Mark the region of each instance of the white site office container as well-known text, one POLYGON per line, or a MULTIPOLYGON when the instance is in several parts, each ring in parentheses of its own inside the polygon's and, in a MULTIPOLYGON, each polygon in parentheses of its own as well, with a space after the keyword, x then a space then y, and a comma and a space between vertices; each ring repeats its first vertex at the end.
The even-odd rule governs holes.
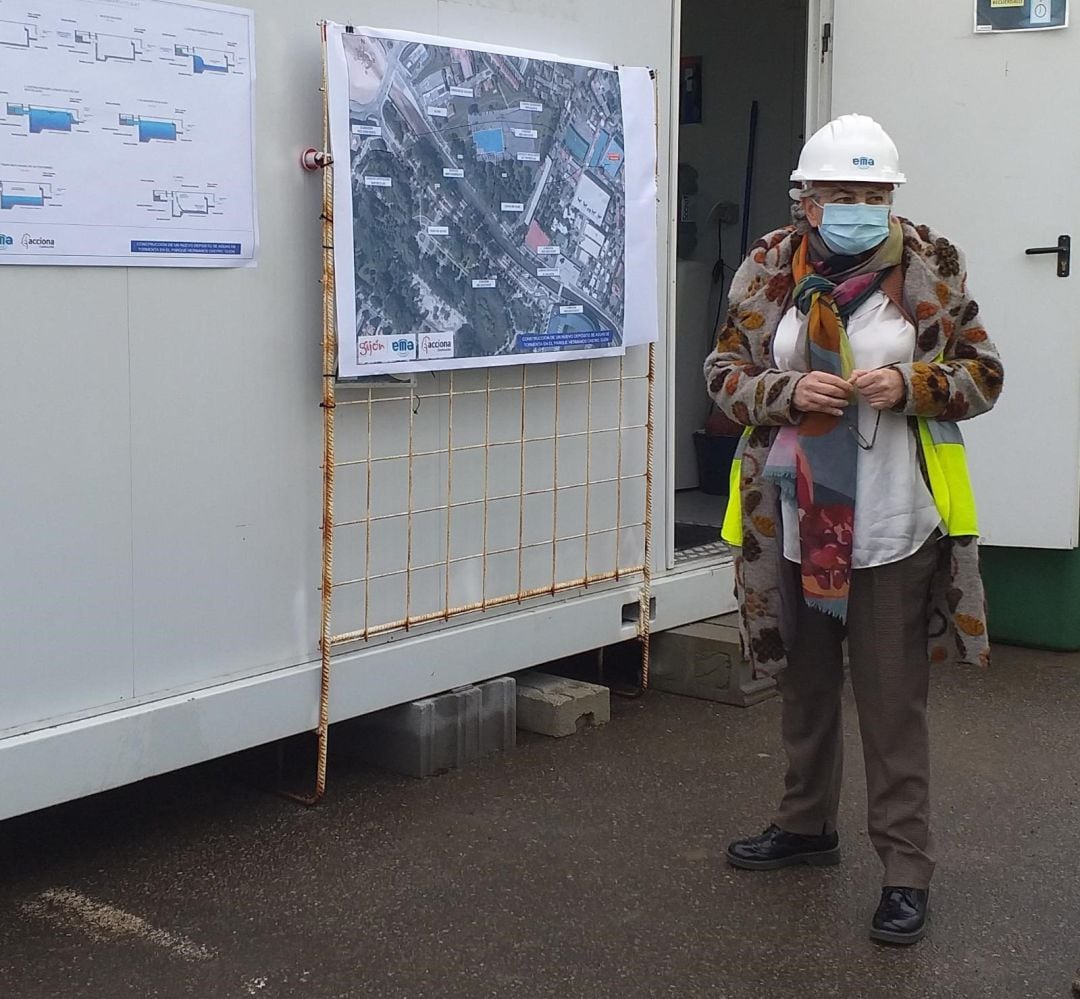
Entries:
MULTIPOLYGON (((620 2, 522 4, 510 1, 382 0, 361 5, 255 0, 257 192, 261 246, 254 270, 0 267, 4 338, 0 507, 5 543, 1 569, 0 818, 314 728, 318 710, 322 460, 321 363, 321 184, 298 168, 299 150, 322 142, 320 18, 438 34, 616 63, 657 66, 660 77, 660 274, 662 300, 668 291, 668 107, 671 95, 672 11, 668 4, 644 4, 632 20, 620 2)), ((635 636, 641 574, 386 635, 350 646, 335 662, 330 717, 337 720, 635 636)), ((669 577, 662 543, 656 548, 656 628, 720 612, 731 605, 730 568, 715 563, 669 577)), ((397 454, 412 404, 377 406, 374 451, 397 454)), ((635 349, 625 367, 637 377, 625 399, 624 424, 644 424, 648 351, 635 349)), ((531 367, 529 421, 553 421, 553 366, 531 367)), ((448 404, 446 397, 420 401, 415 435, 443 439, 448 404)), ((367 445, 367 430, 348 426, 356 409, 338 411, 338 458, 367 445)), ((483 438, 483 416, 464 401, 455 401, 454 433, 483 438)), ((373 506, 406 509, 401 482, 376 483, 373 506)), ((644 473, 644 431, 625 434, 622 461, 644 473)), ((439 582, 415 579, 414 610, 442 599, 439 582)), ((662 348, 657 383, 658 440, 662 440, 668 393, 662 348)), ((661 456, 653 511, 662 537, 667 519, 661 456)), ((507 536, 517 538, 518 505, 490 512, 490 532, 512 517, 507 536)), ((521 440, 513 400, 507 421, 493 414, 495 435, 521 440)), ((385 586, 371 620, 401 616, 385 586)), ((623 566, 640 564, 640 536, 624 540, 623 566)), ((614 394, 593 403, 596 419, 616 419, 614 394)), ((340 571, 349 570, 349 529, 336 535, 340 571)), ((391 543, 373 556, 405 565, 403 545, 391 543)), ((415 547, 438 545, 438 534, 416 524, 415 547)), ((342 589, 334 621, 348 625, 350 596, 342 589)), ((575 381, 588 363, 561 364, 560 377, 575 381)), ((339 504, 347 503, 350 467, 339 471, 339 504)), ((416 467, 413 491, 439 485, 416 467)), ((499 385, 521 379, 521 368, 495 372, 499 385)), ((485 382, 482 374, 457 373, 456 386, 485 382)), ((643 511, 626 510, 625 523, 642 521, 643 511)), ((417 393, 433 395, 421 376, 417 393)))
MULTIPOLYGON (((297 165, 301 148, 322 145, 321 17, 656 69, 659 100, 659 343, 656 350, 652 593, 657 631, 733 610, 731 560, 720 554, 677 562, 674 551, 675 426, 681 398, 701 407, 708 283, 693 322, 695 338, 676 366, 676 284, 698 280, 674 258, 680 3, 618 0, 374 0, 361 4, 253 0, 257 59, 257 193, 261 246, 254 270, 0 267, 0 532, 0 819, 315 728, 318 717, 322 483, 321 184, 297 165)), ((886 0, 787 0, 731 5, 731 37, 699 37, 710 53, 704 80, 718 103, 779 59, 798 63, 794 117, 802 117, 803 77, 810 126, 858 105, 866 86, 869 110, 888 122, 893 107, 885 85, 905 90, 896 136, 904 153, 918 146, 920 109, 941 100, 941 116, 956 114, 968 177, 988 172, 1004 132, 967 124, 948 93, 974 107, 980 80, 1008 70, 1036 83, 1040 65, 1076 65, 1076 29, 1023 38, 975 37, 969 4, 915 3, 900 21, 886 0), (753 8, 762 31, 782 13, 810 27, 781 53, 761 47, 736 82, 723 74, 748 56, 738 28, 753 8), (905 62, 926 32, 940 61, 919 71, 905 62), (822 51, 822 25, 835 21, 832 46, 843 55, 832 78, 834 51, 822 51), (950 52, 964 53, 963 70, 938 72, 950 52)), ((377 635, 344 647, 334 662, 329 714, 335 721, 636 636, 641 576, 632 575, 377 635)), ((402 454, 402 428, 413 427, 414 450, 436 452, 498 439, 510 449, 509 487, 494 480, 507 468, 462 458, 453 488, 521 489, 516 475, 553 468, 563 421, 581 421, 589 361, 528 370, 528 430, 521 429, 521 368, 456 374, 453 418, 448 377, 419 376, 415 400, 381 401, 369 432, 365 404, 338 409, 338 461, 339 511, 356 510, 366 453, 402 454), (473 405, 492 384, 510 400, 505 415, 473 405), (568 383, 556 427, 555 377, 568 383), (523 462, 522 434, 540 439, 523 462)), ((904 211, 930 205, 934 224, 961 236, 1013 381, 1026 383, 1021 331, 1009 326, 991 251, 1036 191, 977 205, 947 195, 965 190, 951 147, 937 160, 915 148, 919 170, 904 211)), ((363 602, 373 625, 403 616, 406 597, 416 614, 479 599, 446 573, 445 520, 372 552, 386 571, 403 568, 412 548, 442 554, 442 564, 396 599, 386 588, 365 598, 335 590, 335 632, 358 627, 363 602)), ((973 459, 977 484, 992 495, 990 529, 1004 544, 1075 545, 1077 471, 1062 461, 1060 504, 1032 538, 1005 524, 1016 480, 988 447, 973 459)), ((492 564, 489 594, 574 573, 559 560, 586 561, 580 539, 515 561, 504 583, 492 564)), ((373 484, 372 507, 393 515, 429 487, 445 495, 446 455, 402 480, 373 484)), ((645 433, 637 428, 623 434, 624 524, 643 520, 645 433)), ((595 461, 611 458, 611 431, 619 429, 619 394, 597 387, 585 418, 595 461)), ((626 356, 622 426, 644 424, 648 351, 639 347, 626 356)), ((1076 184, 1057 187, 1061 218, 1018 228, 1029 245, 1052 242, 1077 221, 1076 184)), ((1045 418, 1076 455, 1076 337, 1058 357, 1073 389, 1067 413, 1045 418)), ((1070 288, 1020 250, 1012 276, 1038 301, 1041 282, 1057 293, 1070 288)), ((524 500, 489 513, 487 529, 517 540, 526 532, 524 500)), ((336 579, 346 579, 369 540, 337 531, 336 579)), ((792 134, 780 154, 767 148, 780 188, 800 136, 792 134)), ((745 163, 745 132, 735 141, 716 140, 716 156, 745 163)), ((637 566, 643 537, 628 527, 620 565, 637 566)), ((1029 103, 1026 121, 1045 115, 1070 120, 1052 104, 1029 103)), ((557 500, 570 517, 579 509, 560 473, 557 500)), ((579 465, 585 438, 578 432, 560 467, 579 465)), ((618 361, 594 364, 593 381, 618 375, 618 361)), ((989 418, 980 433, 1021 431, 989 418)), ((342 388, 338 400, 365 399, 364 390, 342 388)), ((1051 79, 1036 93, 1064 95, 1051 79)), ((556 491, 540 502, 545 523, 556 491)), ((612 512, 594 495, 594 515, 612 512)), ((594 554, 600 569, 616 555, 594 554)))

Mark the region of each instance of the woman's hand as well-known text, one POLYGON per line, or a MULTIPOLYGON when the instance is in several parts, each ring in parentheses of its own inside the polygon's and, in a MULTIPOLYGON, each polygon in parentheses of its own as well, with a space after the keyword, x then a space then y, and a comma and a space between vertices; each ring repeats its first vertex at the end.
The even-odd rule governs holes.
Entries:
POLYGON ((841 417, 845 408, 852 401, 853 389, 849 382, 838 376, 824 372, 812 371, 801 377, 797 383, 793 395, 793 404, 796 409, 804 413, 818 412, 841 417))
POLYGON ((850 380, 855 389, 874 410, 891 409, 901 401, 904 393, 904 382, 899 372, 892 368, 882 368, 871 370, 853 370, 850 380))

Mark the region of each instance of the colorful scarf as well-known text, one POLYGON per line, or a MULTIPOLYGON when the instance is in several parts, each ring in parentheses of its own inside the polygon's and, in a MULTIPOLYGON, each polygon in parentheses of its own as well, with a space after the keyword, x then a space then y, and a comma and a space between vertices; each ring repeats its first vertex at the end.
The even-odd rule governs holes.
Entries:
MULTIPOLYGON (((781 428, 774 442, 763 475, 777 485, 783 495, 795 498, 798 511, 803 596, 808 606, 845 621, 850 587, 858 449, 856 439, 858 407, 852 404, 841 418, 822 413, 807 413, 798 425, 781 428)), ((806 316, 806 371, 824 371, 848 380, 854 367, 845 324, 853 312, 883 285, 887 272, 900 263, 904 241, 900 225, 893 220, 889 236, 866 261, 831 255, 815 231, 802 241, 791 264, 796 285, 793 296, 795 306, 806 316)))

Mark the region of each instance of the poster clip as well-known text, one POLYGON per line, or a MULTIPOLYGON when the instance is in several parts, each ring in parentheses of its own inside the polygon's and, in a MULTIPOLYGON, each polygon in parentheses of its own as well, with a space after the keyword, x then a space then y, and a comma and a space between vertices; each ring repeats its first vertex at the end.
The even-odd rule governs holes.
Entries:
POLYGON ((300 162, 302 167, 305 171, 312 172, 332 165, 333 159, 331 155, 324 151, 317 150, 313 147, 309 147, 302 152, 300 158, 300 162))

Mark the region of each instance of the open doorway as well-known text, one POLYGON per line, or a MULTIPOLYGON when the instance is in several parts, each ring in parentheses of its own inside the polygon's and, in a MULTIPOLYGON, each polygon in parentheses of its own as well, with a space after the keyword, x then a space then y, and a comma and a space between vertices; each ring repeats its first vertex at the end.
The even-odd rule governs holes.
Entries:
POLYGON ((790 220, 789 176, 804 141, 808 0, 682 0, 681 23, 682 64, 678 153, 679 189, 676 295, 674 457, 675 559, 677 563, 727 554, 718 534, 727 500, 730 463, 738 430, 718 419, 703 388, 702 363, 711 348, 717 320, 726 311, 729 280, 742 259, 744 246, 790 220))

